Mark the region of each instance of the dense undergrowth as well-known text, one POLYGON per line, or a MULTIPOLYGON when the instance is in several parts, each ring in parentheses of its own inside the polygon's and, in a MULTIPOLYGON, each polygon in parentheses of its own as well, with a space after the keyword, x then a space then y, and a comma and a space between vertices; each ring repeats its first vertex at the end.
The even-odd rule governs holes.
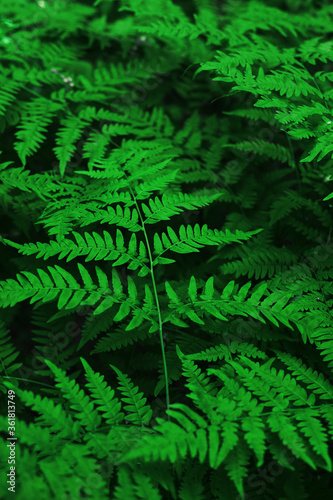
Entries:
POLYGON ((53 0, 2 0, 0 7, 0 152, 1 249, 0 324, 2 411, 0 416, 2 477, 0 489, 2 498, 15 494, 18 499, 209 500, 261 499, 292 500, 332 498, 333 371, 333 247, 332 240, 333 118, 333 5, 324 1, 303 1, 117 0, 77 1, 53 0), (8 432, 16 437, 14 466, 10 459, 8 432))

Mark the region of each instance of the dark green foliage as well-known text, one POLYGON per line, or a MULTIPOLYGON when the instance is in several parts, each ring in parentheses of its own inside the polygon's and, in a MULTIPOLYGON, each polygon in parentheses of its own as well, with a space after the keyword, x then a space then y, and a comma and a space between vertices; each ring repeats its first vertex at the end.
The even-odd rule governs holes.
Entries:
POLYGON ((0 169, 1 251, 0 312, 0 381, 4 404, 0 419, 1 441, 1 498, 8 498, 8 408, 15 409, 15 493, 18 499, 185 500, 307 499, 332 497, 333 373, 333 248, 332 244, 333 108, 333 6, 323 0, 226 1, 200 0, 95 0, 2 0, 0 7, 0 117, 1 151, 0 169))

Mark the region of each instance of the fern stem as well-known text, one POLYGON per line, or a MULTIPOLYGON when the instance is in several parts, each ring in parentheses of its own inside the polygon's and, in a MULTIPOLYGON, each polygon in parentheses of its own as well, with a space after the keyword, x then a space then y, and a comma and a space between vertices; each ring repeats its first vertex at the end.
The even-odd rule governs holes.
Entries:
MULTIPOLYGON (((130 184, 129 186, 130 192, 135 203, 139 216, 141 222, 146 244, 150 265, 150 271, 152 283, 158 316, 159 330, 159 334, 161 347, 163 366, 163 372, 165 380, 166 396, 166 405, 168 411, 170 403, 169 393, 168 376, 168 372, 166 360, 165 348, 163 334, 163 325, 160 305, 157 290, 154 269, 153 261, 149 239, 146 230, 145 224, 138 204, 135 196, 132 190, 130 184)), ((166 418, 170 419, 169 414, 166 418)))
POLYGON ((7 376, 3 376, 0 378, 7 378, 17 380, 25 381, 30 383, 34 383, 40 385, 42 385, 49 388, 53 389, 55 388, 51 385, 36 381, 29 379, 22 378, 10 376, 6 375, 7 376))

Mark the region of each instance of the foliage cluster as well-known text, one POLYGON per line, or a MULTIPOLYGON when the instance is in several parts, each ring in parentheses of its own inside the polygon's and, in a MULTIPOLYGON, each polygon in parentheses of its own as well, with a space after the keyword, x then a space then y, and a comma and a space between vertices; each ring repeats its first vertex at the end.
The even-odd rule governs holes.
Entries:
POLYGON ((333 421, 333 258, 332 231, 333 127, 333 5, 323 0, 230 0, 222 1, 204 0, 2 0, 0 7, 0 129, 1 139, 0 188, 1 234, 0 326, 2 411, 0 418, 1 442, 1 496, 8 499, 7 390, 15 390, 17 499, 183 500, 246 499, 302 500, 333 495, 331 480, 333 421))

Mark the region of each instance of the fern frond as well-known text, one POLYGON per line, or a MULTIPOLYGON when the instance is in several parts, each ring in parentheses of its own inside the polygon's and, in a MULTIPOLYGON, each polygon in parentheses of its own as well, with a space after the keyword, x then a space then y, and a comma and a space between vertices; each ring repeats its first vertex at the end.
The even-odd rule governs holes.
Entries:
POLYGON ((104 380, 104 377, 98 373, 93 372, 93 371, 87 362, 82 358, 80 358, 86 372, 86 378, 88 382, 86 385, 91 393, 92 397, 94 398, 97 410, 102 413, 103 418, 105 418, 108 424, 112 426, 121 423, 124 419, 124 415, 121 411, 121 404, 115 396, 115 392, 107 384, 104 380))
POLYGON ((17 188, 23 191, 36 193, 38 197, 43 200, 54 197, 55 193, 59 190, 59 186, 57 183, 55 178, 52 174, 46 173, 42 176, 35 174, 31 174, 31 172, 23 167, 16 168, 12 168, 0 171, 0 178, 4 185, 8 186, 11 188, 17 188))
POLYGON ((75 150, 75 143, 82 135, 84 129, 88 123, 79 118, 74 116, 65 119, 61 121, 62 127, 57 134, 56 141, 57 145, 54 149, 54 153, 59 161, 59 170, 62 177, 65 172, 67 164, 71 158, 75 150))
POLYGON ((160 199, 156 196, 154 200, 149 199, 149 208, 146 204, 142 203, 141 208, 145 216, 144 223, 147 224, 154 224, 162 220, 169 220, 173 215, 181 213, 183 208, 190 210, 205 206, 221 196, 220 194, 215 194, 208 196, 202 196, 178 194, 179 195, 169 196, 165 195, 160 199))
MULTIPOLYGON (((93 207, 91 211, 85 211, 80 218, 81 223, 81 227, 89 225, 97 222, 110 224, 114 224, 120 227, 123 227, 133 232, 137 232, 143 229, 138 222, 138 214, 136 209, 130 209, 127 205, 124 209, 121 205, 118 205, 114 208, 110 206, 105 210, 93 207)), ((126 203, 130 206, 129 200, 126 199, 126 203)), ((125 196, 124 199, 118 201, 125 201, 125 196)))
POLYGON ((113 500, 122 500, 125 498, 129 500, 137 500, 135 492, 134 485, 132 480, 127 466, 124 465, 119 467, 118 474, 118 484, 115 489, 115 495, 113 496, 113 500))
POLYGON ((314 394, 318 394, 320 399, 329 400, 333 399, 333 387, 328 380, 326 380, 323 373, 319 373, 311 368, 306 366, 301 359, 295 357, 288 353, 284 353, 280 351, 276 351, 277 356, 287 367, 293 374, 297 379, 303 381, 307 385, 308 389, 312 390, 314 394))
POLYGON ((308 453, 305 442, 299 434, 295 425, 291 422, 289 418, 277 412, 273 412, 267 417, 268 424, 272 431, 277 433, 285 446, 287 446, 290 450, 295 456, 300 458, 312 468, 316 470, 316 467, 308 453))
POLYGON ((9 330, 6 329, 5 325, 1 320, 0 325, 0 344, 1 350, 0 357, 1 363, 0 368, 0 372, 4 375, 9 375, 15 372, 23 363, 13 363, 18 358, 19 354, 13 344, 10 342, 11 338, 9 334, 9 330))
POLYGON ((245 439, 251 450, 253 450, 257 457, 258 462, 257 465, 258 467, 262 465, 264 461, 264 456, 266 449, 266 445, 265 443, 266 439, 266 435, 264 431, 264 424, 261 418, 253 416, 249 417, 245 417, 242 421, 242 428, 245 433, 244 435, 245 439))
POLYGON ((201 227, 197 223, 194 227, 187 225, 186 227, 182 225, 179 230, 179 237, 171 227, 167 227, 167 233, 162 233, 160 237, 156 232, 154 238, 154 253, 156 256, 154 261, 154 265, 158 263, 163 263, 162 256, 166 251, 170 250, 177 253, 184 253, 199 252, 198 249, 203 247, 206 245, 217 245, 226 244, 234 242, 240 243, 245 240, 245 241, 261 231, 261 229, 245 232, 238 230, 233 235, 227 228, 226 231, 211 230, 205 225, 201 227))
POLYGON ((135 472, 133 476, 136 483, 135 488, 137 498, 144 500, 148 498, 152 500, 162 500, 162 497, 157 487, 153 485, 151 479, 147 477, 144 473, 140 472, 135 472))
POLYGON ((136 328, 132 330, 125 333, 123 329, 119 328, 108 334, 98 341, 92 353, 92 354, 97 353, 113 351, 120 349, 129 345, 133 345, 134 342, 145 339, 151 337, 153 332, 148 332, 145 327, 142 329, 136 328))
POLYGON ((236 149, 242 151, 250 151, 260 155, 266 156, 275 160, 276 159, 284 163, 293 164, 291 154, 288 148, 285 147, 280 144, 272 143, 265 141, 261 140, 251 141, 246 141, 230 145, 225 145, 224 147, 228 146, 236 149))
POLYGON ((119 389, 123 395, 122 400, 127 405, 123 407, 125 411, 130 412, 125 418, 134 424, 143 426, 148 424, 151 419, 152 415, 152 411, 149 405, 146 404, 147 399, 142 397, 144 393, 139 393, 138 387, 135 387, 130 378, 123 374, 117 367, 110 365, 113 370, 117 373, 117 377, 119 382, 119 389))
POLYGON ((46 260, 53 256, 58 255, 59 260, 67 257, 66 260, 68 262, 81 256, 85 256, 85 263, 94 260, 114 260, 113 266, 121 265, 129 262, 128 269, 136 270, 140 268, 139 276, 143 276, 149 273, 149 269, 146 263, 148 262, 146 249, 143 242, 138 242, 134 232, 128 244, 128 250, 124 245, 124 237, 121 231, 117 229, 115 242, 109 232, 103 230, 103 236, 96 232, 89 233, 85 232, 83 236, 79 233, 75 231, 71 232, 76 241, 64 238, 61 242, 53 241, 49 243, 30 243, 22 245, 15 245, 23 255, 32 255, 37 254, 36 257, 46 260))
POLYGON ((24 166, 26 163, 26 157, 37 151, 41 144, 45 139, 46 128, 52 121, 55 112, 62 107, 58 104, 41 97, 32 100, 23 107, 21 120, 18 126, 20 130, 15 134, 18 140, 14 145, 15 148, 24 166))
POLYGON ((240 442, 242 443, 238 443, 237 447, 232 449, 228 455, 228 460, 225 466, 227 470, 229 476, 235 485, 241 497, 245 496, 244 495, 244 488, 243 486, 244 480, 247 474, 247 467, 249 462, 250 454, 249 450, 247 446, 244 442, 240 442))
POLYGON ((32 273, 25 271, 17 275, 17 281, 9 280, 0 283, 0 302, 3 307, 13 306, 17 303, 30 298, 30 304, 39 301, 46 302, 54 300, 58 297, 58 309, 71 309, 77 307, 78 304, 93 306, 102 299, 98 306, 94 311, 94 314, 100 314, 110 307, 116 302, 120 302, 125 298, 122 285, 119 276, 114 269, 112 273, 112 286, 105 273, 97 266, 95 268, 99 286, 95 285, 87 270, 80 264, 77 265, 84 285, 82 288, 75 278, 67 271, 58 266, 53 267, 48 266, 49 275, 42 269, 37 269, 38 277, 32 273))
POLYGON ((57 382, 56 386, 60 389, 63 394, 63 397, 70 401, 70 408, 76 411, 75 416, 88 431, 97 429, 101 422, 101 418, 97 411, 94 407, 93 403, 88 396, 84 394, 83 390, 79 388, 75 381, 71 380, 66 376, 65 372, 57 367, 51 362, 49 360, 45 360, 46 363, 52 371, 57 382))
POLYGON ((6 109, 15 99, 16 94, 18 93, 22 86, 22 83, 17 82, 13 81, 2 81, 1 85, 0 98, 0 115, 3 115, 2 116, 6 113, 6 109))
POLYGON ((249 366, 268 384, 276 389, 284 396, 294 401, 294 405, 298 406, 307 405, 311 407, 314 406, 315 400, 314 395, 308 396, 304 388, 298 385, 295 379, 288 374, 285 375, 282 370, 277 371, 275 368, 268 365, 260 365, 259 363, 255 363, 244 357, 240 356, 240 359, 249 366))
POLYGON ((249 344, 245 342, 239 344, 236 340, 227 345, 223 344, 211 347, 208 349, 199 353, 191 354, 187 354, 187 358, 196 361, 202 360, 212 362, 210 361, 215 361, 218 359, 224 359, 229 357, 230 353, 234 353, 239 352, 244 355, 251 357, 258 357, 262 359, 266 359, 267 355, 252 344, 249 344))
POLYGON ((107 147, 110 141, 109 137, 105 134, 98 132, 92 132, 83 146, 83 150, 82 157, 84 158, 88 158, 88 168, 91 169, 102 160, 107 150, 107 147))
POLYGON ((53 400, 46 397, 42 398, 39 394, 35 395, 30 391, 15 389, 20 398, 27 406, 31 406, 33 410, 38 412, 40 414, 37 419, 37 422, 41 425, 47 427, 50 432, 58 432, 60 437, 68 438, 72 437, 77 438, 81 437, 82 429, 81 425, 78 420, 74 420, 71 415, 66 412, 61 404, 55 404, 53 400))
MULTIPOLYGON (((48 428, 32 423, 28 424, 22 420, 16 419, 16 429, 20 434, 20 441, 26 445, 31 446, 34 450, 39 452, 39 457, 44 457, 51 456, 58 452, 66 443, 65 439, 66 433, 62 436, 59 434, 55 437, 48 428)), ((4 421, 5 417, 3 415, 0 421, 0 428, 3 433, 8 429, 8 420, 4 421)), ((67 438, 71 435, 67 434, 67 438)))
POLYGON ((301 411, 303 412, 296 413, 295 418, 299 422, 298 426, 306 437, 308 437, 313 449, 320 455, 325 459, 327 471, 332 471, 332 464, 331 460, 329 456, 329 452, 327 442, 327 436, 325 430, 320 421, 319 416, 319 412, 313 409, 307 408, 301 411))
POLYGON ((248 293, 251 286, 251 282, 247 283, 237 293, 237 288, 234 281, 229 282, 218 298, 213 285, 213 276, 206 281, 204 292, 198 297, 196 296, 197 290, 196 280, 193 276, 190 281, 188 293, 189 300, 182 298, 174 291, 169 282, 164 283, 169 300, 169 306, 173 311, 166 317, 165 321, 170 321, 183 327, 184 325, 177 315, 184 315, 196 323, 201 324, 205 324, 197 312, 201 314, 205 313, 208 316, 212 315, 216 318, 223 321, 228 321, 226 314, 240 314, 246 316, 248 315, 265 323, 260 313, 277 326, 279 326, 278 320, 288 327, 292 329, 289 320, 298 321, 301 315, 298 311, 298 307, 292 303, 287 304, 292 295, 282 294, 281 291, 277 291, 260 301, 267 288, 267 284, 263 283, 252 293, 251 297, 246 299, 248 293), (191 285, 193 289, 191 292, 191 285))

